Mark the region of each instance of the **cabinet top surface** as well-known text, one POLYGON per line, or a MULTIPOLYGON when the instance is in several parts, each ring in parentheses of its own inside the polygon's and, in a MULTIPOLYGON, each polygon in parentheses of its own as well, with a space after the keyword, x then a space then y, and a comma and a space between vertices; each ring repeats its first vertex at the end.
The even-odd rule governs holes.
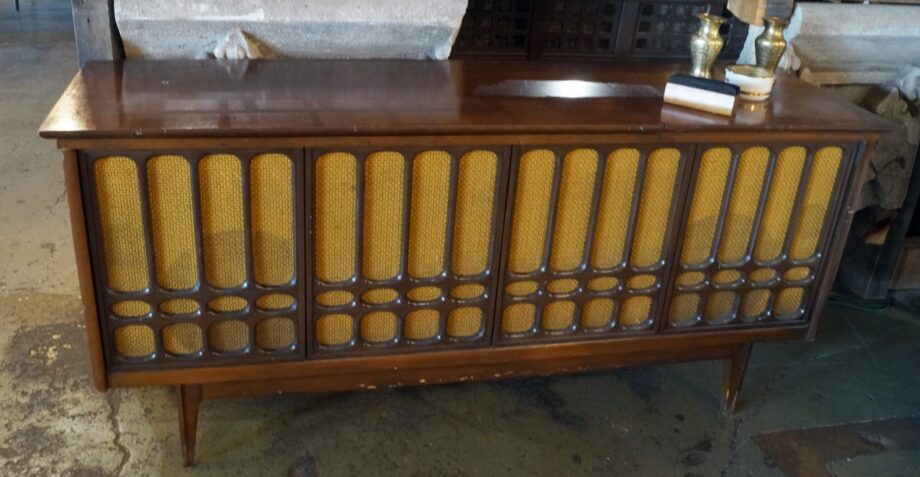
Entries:
POLYGON ((785 73, 779 76, 771 99, 759 106, 742 102, 731 119, 662 103, 662 93, 667 77, 687 65, 582 63, 479 60, 426 61, 394 60, 286 60, 223 62, 215 60, 164 60, 160 61, 88 62, 75 77, 40 128, 41 137, 64 139, 75 138, 264 137, 411 135, 648 133, 687 131, 800 131, 829 132, 885 131, 889 123, 828 91, 815 88, 785 73))

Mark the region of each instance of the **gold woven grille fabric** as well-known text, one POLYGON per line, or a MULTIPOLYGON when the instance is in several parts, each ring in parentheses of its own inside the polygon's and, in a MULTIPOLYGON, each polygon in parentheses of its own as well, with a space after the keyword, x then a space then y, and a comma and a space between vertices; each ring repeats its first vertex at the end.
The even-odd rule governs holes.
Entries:
POLYGON ((216 288, 230 288, 242 285, 246 279, 246 251, 242 186, 242 170, 239 158, 228 154, 216 154, 203 157, 199 163, 199 178, 202 238, 205 278, 210 285, 216 288))
POLYGON ((619 149, 608 155, 606 163, 600 200, 596 221, 592 248, 591 263, 595 268, 606 269, 612 268, 623 262, 626 238, 632 206, 633 194, 640 157, 639 151, 635 149, 619 149))
POLYGON ((453 273, 459 276, 477 275, 485 271, 489 260, 489 248, 492 231, 492 217, 497 166, 497 155, 490 151, 477 150, 466 153, 460 159, 454 222, 451 269, 453 273))
POLYGON ((719 246, 718 259, 722 262, 736 262, 745 256, 750 241, 752 228, 759 204, 764 178, 770 158, 770 150, 764 147, 753 147, 745 150, 740 157, 731 196, 719 246))
POLYGON ((621 306, 620 318, 620 322, 625 325, 631 326, 638 325, 649 319, 652 300, 647 296, 636 296, 627 299, 621 306))
POLYGON ((160 311, 166 314, 172 315, 189 314, 194 313, 199 311, 200 307, 199 303, 193 299, 185 298, 178 299, 173 299, 162 302, 159 307, 160 311))
POLYGON ((502 331, 506 333, 523 333, 532 329, 535 321, 535 314, 536 310, 534 304, 524 303, 520 303, 507 306, 503 312, 502 325, 502 331))
POLYGON ((731 284, 739 281, 741 277, 741 273, 737 270, 723 270, 716 273, 713 277, 713 282, 717 284, 731 284))
POLYGON ((112 156, 98 159, 94 164, 94 172, 99 210, 99 218, 102 234, 108 284, 111 289, 118 292, 140 291, 148 287, 148 280, 145 232, 141 214, 139 182, 135 162, 129 158, 120 156, 112 156))
POLYGON ((555 154, 549 150, 532 150, 521 156, 517 180, 508 264, 511 271, 517 273, 531 273, 542 265, 555 168, 555 154))
POLYGON ((754 253, 756 259, 762 261, 778 258, 782 252, 795 200, 806 158, 806 150, 802 147, 790 147, 784 149, 779 153, 768 195, 754 253))
POLYGON ((237 320, 227 320, 213 323, 209 328, 208 333, 208 337, 209 345, 214 351, 224 353, 244 350, 249 344, 249 327, 243 321, 237 320))
POLYGON ((693 320, 699 315, 700 296, 697 294, 680 294, 673 298, 669 315, 669 321, 677 325, 684 324, 693 320))
POLYGON ((193 323, 179 323, 164 327, 162 331, 163 345, 166 352, 175 355, 190 355, 199 351, 203 347, 202 332, 199 326, 193 323))
POLYGON ((120 356, 128 358, 136 358, 148 356, 154 353, 155 349, 155 343, 154 332, 149 326, 141 325, 129 325, 120 327, 115 330, 115 345, 116 351, 120 356))
POLYGON ((316 326, 316 338, 319 343, 326 346, 334 346, 346 344, 353 339, 354 331, 354 320, 348 314, 331 314, 320 317, 317 321, 316 326))
POLYGON ((785 272, 783 278, 788 281, 796 281, 803 280, 809 277, 811 273, 810 267, 795 267, 790 269, 785 272))
POLYGON ((593 291, 598 292, 612 290, 618 285, 619 281, 617 278, 608 276, 604 276, 591 279, 588 283, 588 288, 593 291))
POLYGON ((681 255, 681 263, 691 265, 702 263, 710 257, 729 170, 731 165, 732 153, 729 148, 713 148, 706 151, 702 156, 687 223, 681 255))
POLYGON ((655 275, 639 275, 633 277, 628 280, 627 285, 630 288, 634 290, 639 290, 648 288, 653 286, 657 283, 658 279, 655 275))
POLYGON ((513 296, 526 296, 535 293, 539 287, 538 283, 534 281, 519 281, 508 284, 505 289, 506 293, 513 296))
POLYGON ((388 288, 379 288, 375 289, 369 290, 362 294, 361 299, 363 302, 371 304, 386 304, 395 301, 399 296, 398 292, 394 289, 388 288))
POLYGON ((315 250, 314 254, 316 277, 320 280, 332 283, 346 281, 354 275, 356 251, 356 213, 357 161, 354 155, 346 153, 329 153, 317 158, 315 173, 315 250))
POLYGON ((371 343, 380 343, 390 341, 396 338, 397 328, 397 317, 393 312, 373 312, 366 315, 361 319, 361 336, 364 341, 371 343))
POLYGON ((706 277, 702 272, 687 272, 679 275, 677 279, 677 283, 682 286, 689 286, 696 285, 704 281, 706 277))
POLYGON ((424 286, 411 289, 407 293, 407 298, 412 301, 417 302, 429 302, 437 299, 442 295, 442 291, 440 288, 433 286, 424 286))
POLYGON ((748 278, 750 282, 756 283, 765 282, 771 280, 776 277, 777 272, 773 269, 767 268, 762 268, 753 271, 749 274, 748 278))
POLYGON ((139 317, 147 315, 152 311, 151 306, 145 302, 137 300, 131 300, 116 303, 112 305, 111 309, 113 314, 119 317, 124 317, 128 318, 139 317))
POLYGON ((263 154, 253 158, 250 167, 250 192, 254 278, 260 285, 277 286, 286 284, 292 280, 294 272, 294 222, 293 199, 293 166, 291 160, 283 154, 263 154))
POLYGON ((296 302, 293 296, 281 293, 271 293, 257 298, 256 303, 257 307, 264 310, 275 310, 288 309, 294 306, 296 302))
POLYGON ((295 326, 293 321, 287 318, 278 317, 264 320, 258 323, 256 327, 256 341, 259 347, 266 350, 277 350, 291 347, 295 341, 295 326))
POLYGON ((577 288, 578 284, 578 280, 569 278, 570 279, 558 279, 547 283, 546 288, 549 293, 557 294, 561 294, 568 293, 573 291, 577 288))
POLYGON ((612 299, 605 298, 589 300, 583 307, 583 311, 581 319, 581 326, 587 329, 600 328, 607 326, 613 318, 615 303, 612 299))
POLYGON ((478 335, 483 326, 482 309, 475 307, 462 307, 450 311, 448 315, 447 324, 446 328, 448 336, 456 338, 469 338, 478 335))
POLYGON ((372 280, 384 280, 393 278, 400 272, 401 264, 400 258, 402 246, 402 222, 404 195, 404 177, 405 161, 401 154, 394 152, 377 152, 368 156, 365 165, 363 232, 363 264, 362 268, 364 276, 372 280))
POLYGON ((741 303, 741 313, 743 317, 748 317, 750 318, 759 316, 766 312, 767 306, 771 295, 769 290, 759 289, 761 290, 749 290, 744 296, 741 303))
POLYGON ((779 320, 785 317, 795 317, 799 308, 802 304, 802 300, 804 295, 804 289, 797 287, 793 288, 787 288, 780 291, 774 304, 774 312, 779 320))
POLYGON ((334 290, 322 293, 316 297, 316 301, 320 304, 327 307, 342 306, 347 304, 354 300, 354 296, 352 293, 342 290, 334 290))
POLYGON ((479 284, 462 284, 464 285, 459 285, 453 288, 450 293, 452 297, 459 300, 472 299, 481 296, 485 291, 485 287, 479 284))
POLYGON ((798 260, 808 258, 814 255, 825 221, 825 217, 835 185, 840 164, 842 160, 842 150, 838 147, 826 147, 818 150, 815 154, 804 197, 802 207, 790 248, 790 258, 798 260))
POLYGON ((598 160, 597 150, 589 149, 577 149, 568 153, 563 160, 562 174, 553 231, 553 240, 550 258, 550 265, 554 271, 567 271, 576 269, 581 265, 584 259, 586 234, 590 215, 598 160))
POLYGON ((654 264, 661 259, 663 246, 668 223, 670 207, 680 161, 680 151, 672 148, 655 149, 649 156, 636 222, 632 249, 630 259, 632 265, 638 267, 646 267, 654 264))
POLYGON ((440 316, 438 310, 428 309, 411 311, 405 318, 404 327, 404 335, 411 340, 423 340, 433 338, 438 332, 440 316))
POLYGON ((558 331, 563 330, 572 325, 574 319, 575 305, 573 301, 556 301, 548 304, 544 307, 543 312, 541 325, 543 329, 550 331, 558 331))
POLYGON ((151 227, 157 280, 161 287, 168 289, 188 289, 194 287, 198 280, 198 263, 195 240, 195 226, 193 216, 191 191, 190 166, 184 157, 172 155, 162 155, 151 158, 147 163, 147 172, 151 227))
POLYGON ((734 315, 736 296, 735 292, 724 291, 713 293, 707 298, 705 308, 705 316, 708 320, 721 321, 729 318, 734 315))
POLYGON ((445 243, 448 212, 448 203, 450 188, 451 156, 445 151, 427 151, 415 156, 412 167, 412 175, 410 209, 408 267, 409 274, 417 278, 427 278, 439 275, 444 269, 445 243))
POLYGON ((222 313, 231 312, 235 312, 243 310, 249 305, 246 299, 238 296, 222 296, 213 299, 208 302, 208 308, 216 312, 222 313))

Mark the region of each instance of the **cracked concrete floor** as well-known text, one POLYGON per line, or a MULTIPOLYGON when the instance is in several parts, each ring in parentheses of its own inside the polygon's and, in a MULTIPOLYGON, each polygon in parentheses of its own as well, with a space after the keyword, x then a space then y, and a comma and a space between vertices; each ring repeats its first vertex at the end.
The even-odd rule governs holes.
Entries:
MULTIPOLYGON (((775 432, 920 416, 920 318, 898 308, 870 313, 831 305, 817 341, 756 345, 738 413, 724 418, 719 411, 720 363, 690 363, 581 375, 373 392, 216 401, 203 404, 199 434, 199 466, 188 470, 181 467, 174 390, 161 388, 120 390, 104 394, 93 392, 83 337, 59 157, 52 143, 36 138, 39 124, 76 69, 68 1, 23 1, 23 11, 16 15, 8 3, 0 7, 0 208, 0 475, 131 475, 583 475, 782 475, 781 460, 763 452, 753 440, 775 432)), ((920 450, 875 441, 879 452, 826 463, 831 475, 912 475, 920 465, 920 450)))

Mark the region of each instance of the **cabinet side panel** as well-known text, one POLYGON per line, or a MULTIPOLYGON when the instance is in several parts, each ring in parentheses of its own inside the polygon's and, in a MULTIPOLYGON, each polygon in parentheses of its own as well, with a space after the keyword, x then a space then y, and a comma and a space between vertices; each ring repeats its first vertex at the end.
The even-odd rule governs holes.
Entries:
POLYGON ((66 194, 67 193, 77 272, 80 289, 90 360, 94 383, 97 390, 104 391, 108 388, 103 342, 98 313, 96 291, 93 276, 93 263, 88 240, 82 180, 76 151, 66 149, 63 153, 63 164, 66 194))

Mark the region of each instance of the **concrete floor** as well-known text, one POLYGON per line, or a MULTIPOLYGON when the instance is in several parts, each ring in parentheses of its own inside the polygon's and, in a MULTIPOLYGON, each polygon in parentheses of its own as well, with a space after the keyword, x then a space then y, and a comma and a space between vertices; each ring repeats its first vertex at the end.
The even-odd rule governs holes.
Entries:
POLYGON ((720 363, 679 364, 583 375, 357 393, 216 401, 203 404, 199 437, 199 466, 188 470, 181 467, 174 390, 157 388, 95 393, 90 383, 59 157, 52 142, 39 140, 35 130, 76 69, 68 0, 46 1, 23 0, 23 10, 15 15, 9 1, 0 6, 0 302, 0 476, 181 475, 652 475, 699 476, 722 475, 816 475, 815 468, 833 475, 917 475, 920 460, 920 410, 920 316, 902 309, 868 312, 831 305, 817 341, 756 345, 738 413, 724 418, 719 409, 720 363), (856 443, 826 447, 853 434, 856 443))

